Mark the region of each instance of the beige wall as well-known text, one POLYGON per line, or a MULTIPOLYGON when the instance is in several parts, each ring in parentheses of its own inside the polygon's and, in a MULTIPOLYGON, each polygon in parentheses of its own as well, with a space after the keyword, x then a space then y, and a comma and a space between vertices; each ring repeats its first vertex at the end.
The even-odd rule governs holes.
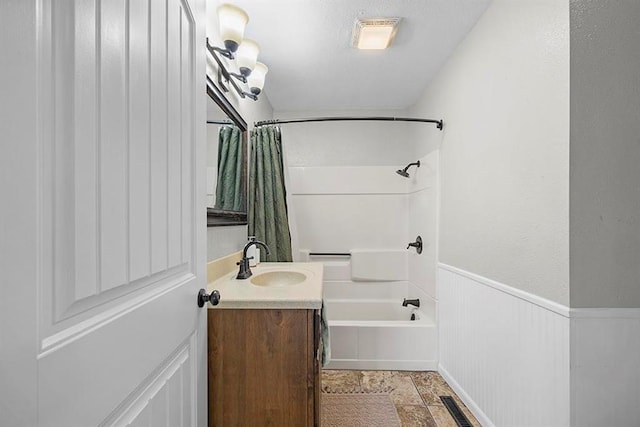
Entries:
POLYGON ((636 0, 609 0, 589 1, 571 1, 571 173, 570 184, 571 252, 571 307, 640 307, 640 2, 636 0))
POLYGON ((440 146, 441 196, 439 254, 440 261, 563 304, 569 304, 569 2, 554 0, 495 0, 474 28, 457 49, 412 111, 416 116, 445 119, 445 132, 422 131, 417 153, 421 155, 440 146))

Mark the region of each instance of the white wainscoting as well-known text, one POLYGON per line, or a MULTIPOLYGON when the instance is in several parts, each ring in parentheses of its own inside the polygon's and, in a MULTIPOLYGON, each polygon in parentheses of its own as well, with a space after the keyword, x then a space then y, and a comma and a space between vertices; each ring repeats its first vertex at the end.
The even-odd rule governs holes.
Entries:
POLYGON ((640 389, 640 309, 609 309, 589 308, 589 309, 571 309, 571 425, 577 427, 598 427, 602 426, 637 427, 640 423, 640 407, 639 403, 640 389))
POLYGON ((570 418, 570 351, 569 344, 570 324, 568 308, 547 300, 453 267, 440 263, 438 267, 440 372, 484 426, 524 427, 529 426, 541 427, 568 426, 570 418))

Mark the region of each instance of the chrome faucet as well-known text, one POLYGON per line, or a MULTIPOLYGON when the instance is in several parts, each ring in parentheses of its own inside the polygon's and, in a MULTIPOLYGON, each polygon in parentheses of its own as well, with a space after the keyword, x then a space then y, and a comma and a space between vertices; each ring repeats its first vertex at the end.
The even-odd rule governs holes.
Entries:
POLYGON ((253 245, 259 245, 263 247, 266 251, 266 255, 270 255, 270 251, 267 245, 263 242, 254 239, 250 241, 244 246, 242 259, 236 264, 239 265, 239 272, 235 279, 245 279, 249 278, 252 274, 249 264, 250 259, 253 259, 253 257, 247 257, 247 250, 253 245))

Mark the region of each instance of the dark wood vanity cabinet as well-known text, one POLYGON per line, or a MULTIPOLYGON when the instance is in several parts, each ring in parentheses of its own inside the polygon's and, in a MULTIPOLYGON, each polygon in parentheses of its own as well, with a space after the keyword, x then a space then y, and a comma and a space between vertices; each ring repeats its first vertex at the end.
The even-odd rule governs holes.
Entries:
POLYGON ((295 427, 320 425, 320 368, 318 354, 320 335, 320 325, 319 310, 303 309, 208 309, 208 349, 209 425, 218 427, 263 426, 295 427))

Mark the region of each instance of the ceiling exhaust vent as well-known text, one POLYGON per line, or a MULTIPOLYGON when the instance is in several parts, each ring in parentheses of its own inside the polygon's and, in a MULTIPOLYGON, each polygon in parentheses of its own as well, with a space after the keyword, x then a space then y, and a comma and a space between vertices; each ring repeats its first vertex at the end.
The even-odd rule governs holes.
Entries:
POLYGON ((378 50, 385 49, 389 46, 397 31, 397 26, 402 18, 374 18, 372 19, 356 19, 354 26, 352 43, 353 47, 360 49, 371 50, 378 50))

